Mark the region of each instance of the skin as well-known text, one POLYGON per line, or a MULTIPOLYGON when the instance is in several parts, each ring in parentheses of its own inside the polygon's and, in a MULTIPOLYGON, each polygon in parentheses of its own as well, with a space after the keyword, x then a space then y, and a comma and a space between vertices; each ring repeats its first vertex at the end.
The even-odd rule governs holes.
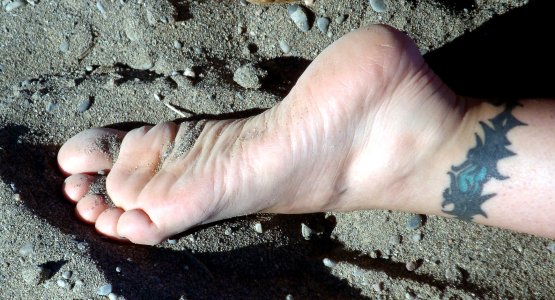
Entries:
MULTIPOLYGON (((93 223, 99 232, 110 237, 142 244, 154 244, 197 225, 255 212, 294 213, 372 209, 400 210, 428 214, 447 215, 453 205, 443 206, 445 189, 453 186, 448 171, 468 160, 469 150, 476 146, 476 134, 485 137, 481 124, 502 113, 505 108, 456 96, 426 65, 413 42, 403 34, 387 26, 372 26, 349 33, 329 47, 311 64, 285 99, 278 105, 257 116, 246 119, 207 122, 193 147, 185 154, 173 150, 185 140, 191 124, 162 123, 152 127, 141 127, 128 132, 105 129, 90 129, 76 135, 64 144, 58 155, 59 166, 68 176, 63 188, 68 199, 76 204, 77 215, 86 222, 93 223), (105 201, 106 196, 87 193, 97 170, 107 170, 106 189, 115 207, 110 207, 105 201), (106 151, 98 146, 98 140, 108 134, 122 143, 115 163, 106 151)), ((507 179, 480 181, 480 192, 496 195, 479 205, 486 215, 453 215, 481 223, 555 238, 555 192, 552 183, 555 161, 548 159, 555 145, 550 136, 555 112, 555 104, 527 99, 511 111, 511 115, 526 124, 498 134, 510 141, 508 147, 515 155, 493 161, 491 157, 481 156, 477 164, 494 164, 507 179)), ((456 206, 470 200, 458 196, 456 206)))

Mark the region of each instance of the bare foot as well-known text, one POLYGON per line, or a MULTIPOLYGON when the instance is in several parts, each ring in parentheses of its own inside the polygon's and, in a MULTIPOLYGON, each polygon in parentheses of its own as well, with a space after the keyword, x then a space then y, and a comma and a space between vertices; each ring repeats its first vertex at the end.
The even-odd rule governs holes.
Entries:
POLYGON ((163 123, 126 132, 106 129, 92 129, 79 133, 64 144, 58 155, 60 168, 69 175, 64 186, 64 192, 76 205, 77 214, 84 220, 95 224, 98 231, 108 236, 142 244, 154 244, 197 225, 235 216, 258 212, 297 213, 395 207, 402 207, 403 198, 400 193, 392 197, 403 185, 403 181, 426 157, 427 150, 439 147, 444 137, 452 132, 460 119, 461 109, 455 97, 428 68, 413 43, 403 34, 386 26, 375 26, 350 33, 326 49, 303 74, 291 92, 279 105, 257 116, 248 119, 175 124, 163 123), (106 171, 106 191, 115 207, 110 207, 102 190, 98 188, 99 170, 106 171), (396 203, 387 202, 394 198, 396 203))

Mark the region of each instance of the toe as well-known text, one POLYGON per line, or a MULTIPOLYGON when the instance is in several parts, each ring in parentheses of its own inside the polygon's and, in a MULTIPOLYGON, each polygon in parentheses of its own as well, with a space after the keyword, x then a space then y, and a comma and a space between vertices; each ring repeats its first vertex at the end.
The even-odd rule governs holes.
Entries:
POLYGON ((81 174, 75 174, 70 176, 65 179, 63 186, 63 191, 66 198, 75 203, 85 196, 89 191, 91 185, 95 180, 95 176, 79 173, 81 174))
POLYGON ((142 209, 134 209, 123 213, 120 217, 117 226, 117 231, 119 236, 123 236, 131 241, 131 242, 139 244, 155 245, 163 241, 166 237, 161 232, 156 225, 142 209))
POLYGON ((100 170, 107 170, 111 168, 113 163, 113 158, 117 156, 117 152, 121 141, 125 135, 125 132, 112 129, 98 128, 94 128, 82 132, 69 139, 61 148, 58 154, 58 163, 62 171, 67 174, 86 173, 96 173, 100 170))
POLYGON ((104 235, 116 240, 127 240, 119 235, 117 231, 117 224, 120 217, 124 212, 124 210, 120 208, 114 207, 116 208, 109 208, 100 213, 97 218, 95 223, 95 227, 97 231, 104 235))
POLYGON ((96 222, 100 214, 104 211, 109 208, 105 200, 105 196, 101 195, 86 195, 77 202, 76 208, 76 212, 79 217, 85 222, 92 223, 96 222))

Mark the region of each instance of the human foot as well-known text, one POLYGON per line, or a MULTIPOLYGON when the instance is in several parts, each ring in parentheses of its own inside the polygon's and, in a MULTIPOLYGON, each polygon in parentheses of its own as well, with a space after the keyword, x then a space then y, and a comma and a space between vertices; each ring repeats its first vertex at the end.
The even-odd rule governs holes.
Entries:
POLYGON ((310 65, 287 97, 277 106, 255 117, 239 120, 174 123, 162 123, 153 127, 144 127, 125 132, 108 129, 91 129, 78 134, 65 143, 59 152, 58 159, 61 169, 69 175, 63 188, 67 198, 76 203, 77 214, 84 220, 95 224, 98 231, 113 238, 127 239, 134 243, 155 244, 170 236, 197 225, 235 216, 258 212, 297 213, 395 207, 408 196, 402 191, 405 180, 418 166, 429 158, 429 149, 438 149, 445 137, 454 131, 463 111, 455 97, 427 67, 414 44, 403 34, 386 26, 374 26, 350 33, 329 47, 310 65), (116 207, 108 206, 102 191, 91 188, 99 170, 107 172, 106 191, 116 207), (394 194, 397 203, 388 203, 394 194))

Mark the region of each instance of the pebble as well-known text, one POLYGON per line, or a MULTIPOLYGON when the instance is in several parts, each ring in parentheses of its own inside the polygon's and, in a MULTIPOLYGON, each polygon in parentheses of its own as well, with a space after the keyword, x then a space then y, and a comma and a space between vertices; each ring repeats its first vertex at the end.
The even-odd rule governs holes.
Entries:
POLYGON ((175 239, 167 239, 167 243, 171 245, 177 244, 177 240, 175 239))
POLYGON ((369 3, 371 7, 375 12, 380 13, 387 11, 387 6, 384 0, 369 0, 369 3))
POLYGON ((416 295, 412 292, 407 292, 405 295, 405 299, 409 300, 413 300, 417 299, 417 295, 416 295))
POLYGON ((451 281, 457 282, 461 282, 463 279, 463 275, 461 271, 458 267, 454 266, 450 266, 452 267, 448 267, 445 272, 445 278, 451 281))
POLYGON ((4 71, 4 65, 2 64, 0 64, 0 73, 4 71))
POLYGON ((77 249, 83 252, 87 250, 88 248, 88 243, 86 242, 79 242, 77 245, 77 249))
POLYGON ((289 295, 286 295, 285 300, 294 300, 294 298, 291 294, 287 294, 289 295))
POLYGON ((33 285, 37 285, 41 283, 47 279, 50 274, 49 270, 41 266, 33 266, 23 270, 22 273, 23 280, 27 283, 33 285))
POLYGON ((555 242, 550 242, 547 247, 548 251, 552 252, 550 253, 555 253, 555 242))
POLYGON ((88 97, 87 96, 77 107, 75 112, 82 113, 86 111, 91 107, 92 103, 92 98, 88 97))
POLYGON ((405 266, 408 271, 410 272, 414 271, 419 267, 417 262, 413 261, 409 261, 411 262, 407 262, 405 266))
POLYGON ((173 47, 176 49, 182 49, 183 45, 180 41, 175 40, 173 43, 173 47))
POLYGON ((410 230, 413 230, 418 228, 422 226, 423 222, 423 218, 422 216, 418 214, 415 214, 410 217, 409 218, 406 223, 406 228, 410 230))
POLYGON ((341 16, 337 16, 334 21, 338 24, 342 24, 345 20, 346 19, 346 15, 339 15, 341 16))
POLYGON ((352 275, 356 277, 361 277, 365 274, 363 270, 358 268, 357 267, 354 271, 353 269, 352 275))
POLYGON ((24 245, 19 249, 19 252, 20 256, 25 257, 30 255, 33 251, 33 247, 32 243, 28 243, 24 245))
POLYGON ((413 242, 418 242, 422 240, 422 233, 417 233, 415 234, 411 237, 411 238, 413 242))
POLYGON ((384 286, 383 282, 378 282, 380 283, 376 283, 372 285, 372 289, 377 292, 381 292, 382 291, 384 286))
POLYGON ((56 282, 57 285, 61 288, 65 288, 69 289, 70 288, 70 284, 64 279, 58 279, 56 282))
POLYGON ((115 271, 118 273, 122 272, 121 271, 121 266, 120 268, 119 266, 115 268, 115 271))
POLYGON ((96 7, 100 13, 101 13, 104 18, 106 18, 106 11, 101 1, 97 1, 96 3, 96 7))
POLYGON ((254 225, 254 229, 257 233, 262 234, 263 232, 263 228, 261 223, 259 222, 254 225))
POLYGON ((234 73, 233 79, 236 83, 245 88, 250 89, 259 89, 262 85, 262 80, 269 74, 264 70, 257 67, 253 64, 249 63, 238 68, 234 73))
POLYGON ((62 278, 69 280, 72 276, 73 275, 72 271, 66 271, 62 273, 62 278))
POLYGON ((186 68, 183 73, 183 75, 187 77, 194 78, 196 77, 196 74, 192 68, 186 68))
POLYGON ((117 300, 118 296, 114 293, 109 293, 108 295, 108 299, 111 300, 117 300))
POLYGON ((309 241, 313 233, 313 230, 305 224, 303 223, 301 223, 301 233, 304 239, 309 241))
POLYGON ((285 41, 279 41, 279 46, 282 52, 286 54, 290 52, 291 50, 291 46, 285 41))
POLYGON ((102 296, 106 296, 112 292, 112 285, 108 283, 105 284, 98 288, 97 293, 97 294, 102 296))
POLYGON ((60 44, 59 48, 60 52, 65 53, 69 51, 69 40, 68 42, 67 38, 63 38, 62 42, 60 44))
POLYGON ((323 264, 327 267, 332 268, 338 264, 334 261, 328 258, 324 258, 323 260, 323 264))
POLYGON ((294 5, 289 5, 287 9, 289 15, 293 22, 300 30, 304 32, 308 32, 310 29, 309 23, 308 21, 308 17, 304 8, 304 7, 297 4, 292 4, 294 5))
POLYGON ((397 245, 401 244, 402 237, 399 235, 393 235, 395 236, 391 236, 389 240, 389 243, 393 245, 397 245))
POLYGON ((324 34, 327 34, 329 27, 330 23, 330 19, 326 17, 321 17, 317 19, 317 26, 320 31, 324 34))
POLYGON ((228 236, 232 235, 233 232, 231 228, 230 229, 229 227, 225 229, 224 234, 228 236))
POLYGON ((7 4, 5 7, 6 12, 9 12, 16 9, 21 7, 27 4, 27 2, 22 0, 16 0, 12 2, 7 4))

